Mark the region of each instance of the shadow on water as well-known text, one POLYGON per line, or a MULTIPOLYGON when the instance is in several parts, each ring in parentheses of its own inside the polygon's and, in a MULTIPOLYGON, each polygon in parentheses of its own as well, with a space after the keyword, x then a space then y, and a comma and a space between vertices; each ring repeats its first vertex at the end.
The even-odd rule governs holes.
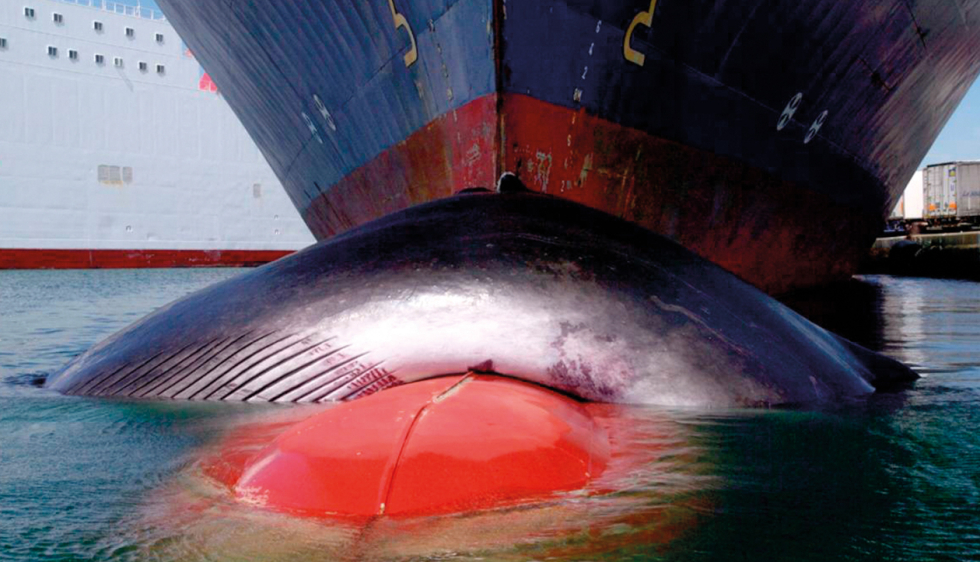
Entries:
POLYGON ((826 329, 874 351, 882 351, 883 336, 882 308, 885 297, 883 288, 878 284, 862 278, 853 278, 829 286, 800 290, 778 297, 781 302, 808 319, 826 329))

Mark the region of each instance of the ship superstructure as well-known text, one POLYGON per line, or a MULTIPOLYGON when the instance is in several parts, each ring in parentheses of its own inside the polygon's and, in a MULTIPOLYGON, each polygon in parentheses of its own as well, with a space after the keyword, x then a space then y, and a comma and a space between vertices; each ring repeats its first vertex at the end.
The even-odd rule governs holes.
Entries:
POLYGON ((117 267, 254 263, 276 258, 313 241, 265 160, 206 73, 160 12, 105 2, 78 3, 47 0, 0 3, 0 267, 117 267))

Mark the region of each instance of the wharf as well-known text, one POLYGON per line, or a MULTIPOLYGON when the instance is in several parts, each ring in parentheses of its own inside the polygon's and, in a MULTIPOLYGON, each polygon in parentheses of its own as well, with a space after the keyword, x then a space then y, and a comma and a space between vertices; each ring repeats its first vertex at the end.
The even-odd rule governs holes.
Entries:
POLYGON ((980 280, 980 231, 970 231, 951 233, 929 233, 895 237, 879 238, 875 242, 862 269, 866 273, 882 273, 913 276, 969 279, 980 280))

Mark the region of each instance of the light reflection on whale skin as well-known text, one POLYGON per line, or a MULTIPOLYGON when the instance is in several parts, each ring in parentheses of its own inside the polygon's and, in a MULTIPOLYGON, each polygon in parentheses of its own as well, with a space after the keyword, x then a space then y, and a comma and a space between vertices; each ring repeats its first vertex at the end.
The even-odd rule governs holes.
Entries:
POLYGON ((831 403, 867 396, 877 389, 917 377, 902 365, 823 330, 737 278, 670 241, 617 218, 570 202, 538 195, 467 194, 407 209, 170 304, 92 348, 49 381, 47 386, 68 394, 128 398, 263 402, 323 402, 354 399, 391 386, 470 369, 498 372, 594 401, 702 408, 831 403))

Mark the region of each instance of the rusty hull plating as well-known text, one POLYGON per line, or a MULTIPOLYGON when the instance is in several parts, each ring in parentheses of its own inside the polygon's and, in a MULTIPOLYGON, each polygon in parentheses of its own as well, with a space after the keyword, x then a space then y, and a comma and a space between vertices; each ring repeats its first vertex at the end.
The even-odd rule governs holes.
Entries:
POLYGON ((763 2, 759 0, 445 0, 413 3, 400 0, 223 3, 216 0, 160 0, 161 7, 212 77, 267 158, 314 234, 321 240, 387 214, 474 186, 490 186, 503 171, 515 171, 531 189, 579 201, 667 236, 771 294, 850 276, 919 162, 980 71, 980 2, 933 0, 763 2))

